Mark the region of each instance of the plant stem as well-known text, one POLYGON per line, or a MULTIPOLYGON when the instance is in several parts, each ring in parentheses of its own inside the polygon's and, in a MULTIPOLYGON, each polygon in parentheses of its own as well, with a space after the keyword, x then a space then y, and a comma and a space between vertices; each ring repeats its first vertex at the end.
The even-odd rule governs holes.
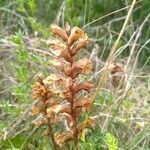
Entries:
POLYGON ((78 150, 78 132, 76 119, 75 118, 74 129, 74 150, 78 150))
MULTIPOLYGON (((73 124, 73 130, 74 134, 73 132, 74 136, 74 150, 78 150, 78 135, 77 122, 76 117, 74 113, 74 93, 72 89, 72 87, 70 87, 70 90, 72 94, 72 97, 70 101, 71 107, 71 115, 73 119, 74 123, 73 124)), ((72 78, 73 84, 75 83, 75 79, 73 79, 72 74, 70 77, 72 78)), ((68 49, 71 56, 70 48, 70 45, 66 45, 68 46, 68 49)), ((73 58, 71 63, 70 61, 71 65, 72 68, 73 62, 73 58)))
POLYGON ((76 140, 74 140, 74 150, 78 150, 78 139, 76 140))
MULTIPOLYGON (((74 113, 73 102, 74 104, 74 94, 71 101, 71 115, 74 121, 73 127, 74 137, 74 150, 78 150, 78 135, 77 122, 76 117, 74 113)), ((71 90, 72 94, 73 94, 73 93, 71 90)))
POLYGON ((48 126, 50 133, 50 137, 52 141, 54 150, 59 150, 59 149, 55 141, 53 131, 52 133, 52 128, 50 124, 48 126))

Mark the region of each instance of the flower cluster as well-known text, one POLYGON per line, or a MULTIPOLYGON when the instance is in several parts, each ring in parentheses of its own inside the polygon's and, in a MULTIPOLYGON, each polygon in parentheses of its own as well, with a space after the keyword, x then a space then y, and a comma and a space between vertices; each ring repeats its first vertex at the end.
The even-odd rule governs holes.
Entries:
MULTIPOLYGON (((69 140, 73 140, 75 145, 73 146, 77 147, 77 142, 84 128, 87 128, 93 125, 94 121, 92 117, 87 118, 83 121, 79 123, 79 117, 84 110, 89 110, 93 103, 90 92, 94 85, 91 81, 83 81, 78 83, 76 79, 81 74, 87 74, 91 72, 92 66, 92 62, 86 58, 82 58, 76 61, 74 56, 77 54, 78 50, 82 48, 87 45, 90 41, 87 35, 83 30, 77 27, 72 28, 67 24, 64 30, 56 25, 51 25, 51 29, 53 34, 56 38, 50 42, 50 51, 54 54, 54 58, 49 63, 62 72, 58 74, 52 74, 45 78, 41 75, 38 75, 36 82, 33 88, 33 99, 37 100, 37 102, 32 109, 33 113, 42 115, 37 119, 33 122, 38 126, 45 125, 49 126, 56 123, 60 121, 65 124, 65 129, 61 132, 57 132, 53 134, 54 141, 60 146, 61 146, 69 140), (88 91, 85 97, 81 92, 82 90, 88 91)), ((47 135, 51 134, 49 128, 42 134, 47 135)))

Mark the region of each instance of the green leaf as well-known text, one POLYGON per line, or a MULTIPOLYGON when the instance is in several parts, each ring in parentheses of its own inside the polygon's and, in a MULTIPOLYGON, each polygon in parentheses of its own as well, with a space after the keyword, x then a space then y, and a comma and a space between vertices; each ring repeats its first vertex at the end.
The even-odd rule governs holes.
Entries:
POLYGON ((108 147, 109 150, 117 150, 118 148, 118 140, 111 134, 107 132, 104 138, 104 141, 108 147))

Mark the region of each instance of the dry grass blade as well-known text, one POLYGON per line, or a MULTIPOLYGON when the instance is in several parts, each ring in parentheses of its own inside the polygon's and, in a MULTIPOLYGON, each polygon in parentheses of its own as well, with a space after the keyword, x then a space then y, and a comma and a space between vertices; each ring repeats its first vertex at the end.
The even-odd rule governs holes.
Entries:
POLYGON ((108 67, 111 62, 113 55, 117 48, 119 42, 125 30, 125 28, 128 22, 134 7, 136 2, 136 0, 133 0, 133 1, 129 10, 125 21, 119 35, 112 48, 108 58, 107 60, 106 67, 102 76, 98 84, 95 96, 94 95, 93 102, 94 102, 99 93, 100 90, 105 79, 107 75, 108 67))
POLYGON ((124 149, 127 150, 133 150, 135 148, 138 143, 139 143, 145 138, 150 136, 150 129, 146 128, 144 129, 136 135, 134 136, 125 144, 124 149))

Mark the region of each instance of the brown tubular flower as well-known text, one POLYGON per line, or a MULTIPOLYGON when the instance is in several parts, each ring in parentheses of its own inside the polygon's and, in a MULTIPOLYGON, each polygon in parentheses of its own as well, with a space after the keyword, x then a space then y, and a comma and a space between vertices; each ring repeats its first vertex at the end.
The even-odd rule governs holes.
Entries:
POLYGON ((82 58, 84 59, 81 59, 73 63, 72 68, 72 78, 76 78, 78 75, 82 73, 83 74, 89 74, 91 72, 92 68, 92 62, 86 58, 82 58))
POLYGON ((124 66, 122 64, 118 63, 111 63, 110 65, 109 63, 108 70, 109 72, 110 70, 111 83, 113 86, 113 87, 117 88, 122 77, 122 75, 124 71, 124 66))
POLYGON ((80 91, 82 90, 86 90, 86 91, 90 92, 90 89, 94 87, 93 83, 89 81, 84 81, 78 84, 74 84, 73 87, 73 93, 75 94, 80 91))
POLYGON ((47 129, 43 132, 43 135, 50 136, 53 142, 55 150, 56 148, 57 150, 57 145, 54 139, 54 136, 52 131, 51 124, 52 121, 47 117, 47 113, 46 111, 48 107, 52 107, 52 106, 57 104, 58 103, 53 101, 52 97, 55 93, 54 89, 53 88, 49 88, 43 81, 44 81, 44 77, 40 74, 36 77, 36 81, 34 86, 33 87, 32 99, 37 100, 37 102, 31 109, 34 114, 39 114, 39 115, 33 122, 36 127, 40 127, 42 125, 47 125, 47 129), (39 117, 39 116, 43 115, 41 116, 43 117, 39 117))
POLYGON ((68 23, 64 29, 63 29, 56 25, 51 25, 51 29, 52 33, 60 38, 59 40, 55 40, 50 43, 50 50, 54 55, 54 59, 50 60, 50 64, 59 69, 63 73, 60 75, 51 74, 45 78, 39 76, 33 88, 33 99, 38 100, 38 103, 33 107, 33 111, 37 114, 41 114, 43 115, 42 119, 37 122, 36 124, 41 125, 46 124, 49 128, 44 131, 43 135, 48 135, 50 134, 55 145, 63 146, 68 140, 74 140, 74 150, 78 150, 78 140, 81 134, 84 129, 93 125, 93 122, 89 119, 82 122, 83 123, 78 122, 79 118, 83 111, 89 109, 93 103, 92 99, 87 96, 81 96, 83 97, 78 96, 79 92, 83 90, 87 91, 89 95, 94 85, 91 81, 83 81, 77 84, 76 78, 81 74, 89 74, 92 69, 92 62, 86 58, 82 58, 78 60, 74 60, 74 57, 80 49, 87 45, 90 41, 87 35, 83 30, 77 27, 72 28, 68 23), (66 127, 62 132, 56 132, 54 135, 51 128, 51 124, 57 123, 58 121, 62 121, 66 127))
POLYGON ((66 31, 65 31, 58 26, 56 25, 51 25, 50 27, 52 31, 52 33, 59 36, 65 41, 69 40, 68 39, 68 37, 66 31))
POLYGON ((58 132, 57 131, 54 135, 55 141, 56 141, 58 145, 63 146, 63 144, 67 141, 71 139, 73 139, 73 133, 70 129, 69 131, 66 131, 66 132, 62 134, 58 132))
POLYGON ((71 32, 68 38, 68 42, 67 43, 71 46, 72 46, 71 44, 73 41, 80 40, 78 39, 84 36, 84 31, 77 27, 74 27, 71 31, 71 32))
POLYGON ((51 52, 55 55, 59 57, 63 57, 66 61, 71 62, 72 62, 72 58, 69 52, 69 50, 67 46, 62 43, 57 41, 54 41, 50 43, 51 47, 51 52))
POLYGON ((70 51, 71 49, 71 55, 73 55, 73 56, 78 52, 76 51, 83 47, 87 45, 90 41, 87 35, 83 36, 85 37, 79 39, 75 44, 71 46, 70 51))

